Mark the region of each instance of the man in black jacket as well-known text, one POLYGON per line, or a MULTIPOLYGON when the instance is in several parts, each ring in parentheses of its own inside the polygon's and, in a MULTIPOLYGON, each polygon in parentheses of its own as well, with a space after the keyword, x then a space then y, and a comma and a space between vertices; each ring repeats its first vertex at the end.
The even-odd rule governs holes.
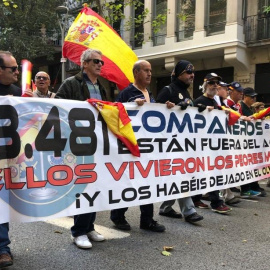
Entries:
MULTIPOLYGON (((18 73, 19 75, 18 66, 16 60, 10 52, 6 51, 0 51, 0 96, 4 96, 8 95, 15 96, 21 96, 22 90, 13 84, 18 81, 18 73)), ((12 265, 13 263, 11 252, 9 247, 10 241, 8 233, 9 231, 9 223, 0 224, 0 267, 1 269, 8 266, 12 265)))
MULTIPOLYGON (((188 91, 188 87, 193 83, 194 77, 194 66, 190 62, 185 60, 180 60, 176 65, 172 73, 172 82, 169 86, 165 86, 161 91, 158 96, 156 102, 161 103, 165 103, 169 101, 178 105, 183 109, 187 108, 187 106, 192 105, 192 100, 188 91)), ((181 211, 184 216, 186 221, 191 223, 198 222, 204 218, 196 212, 194 204, 190 196, 185 198, 178 199, 178 201, 181 211)), ((165 216, 175 218, 180 218, 183 216, 174 210, 172 206, 176 200, 170 200, 164 202, 161 204, 159 214, 165 216)))
MULTIPOLYGON (((104 89, 101 85, 98 80, 98 76, 100 75, 101 69, 104 64, 102 57, 102 53, 98 50, 88 49, 82 53, 81 58, 81 65, 82 71, 76 75, 65 80, 60 87, 56 94, 55 98, 60 98, 74 100, 79 100, 84 101, 90 98, 93 98, 102 100, 106 100, 106 93, 104 89)), ((96 213, 94 212, 74 216, 74 225, 71 229, 73 242, 80 248, 87 249, 91 248, 92 245, 89 239, 95 241, 104 241, 104 237, 98 233, 94 229, 94 222, 96 217, 96 213)))

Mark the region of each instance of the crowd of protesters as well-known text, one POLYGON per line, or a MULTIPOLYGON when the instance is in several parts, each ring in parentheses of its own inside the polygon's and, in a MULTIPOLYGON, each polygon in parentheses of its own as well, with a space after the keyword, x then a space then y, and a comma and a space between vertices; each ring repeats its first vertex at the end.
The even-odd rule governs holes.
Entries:
MULTIPOLYGON (((166 103, 168 108, 180 106, 183 111, 189 106, 198 107, 199 111, 229 108, 239 112, 243 120, 252 121, 252 114, 264 109, 266 105, 262 102, 256 102, 257 93, 252 87, 244 88, 237 82, 224 82, 219 74, 213 73, 206 74, 202 86, 202 95, 193 101, 188 89, 193 82, 195 74, 195 68, 191 62, 182 60, 177 63, 172 72, 172 83, 160 90, 156 100, 147 88, 151 82, 152 70, 149 61, 141 60, 134 64, 133 73, 135 81, 118 94, 117 102, 135 102, 141 106, 145 103, 166 103)), ((53 98, 75 100, 84 100, 91 98, 106 100, 106 92, 98 79, 103 65, 102 52, 96 50, 88 49, 81 54, 81 71, 63 82, 56 94, 49 91, 50 77, 45 71, 38 72, 35 76, 35 83, 37 88, 33 93, 29 88, 22 96, 38 98, 53 98)), ((187 222, 194 223, 200 221, 204 218, 196 212, 196 208, 209 209, 217 213, 223 214, 231 211, 233 206, 241 202, 240 198, 247 198, 259 196, 266 196, 266 192, 257 181, 237 188, 209 192, 209 194, 177 199, 181 213, 171 208, 176 200, 166 201, 161 204, 159 211, 160 215, 179 219, 184 217, 187 222), (210 206, 206 203, 202 200, 210 200, 210 206)), ((80 248, 87 249, 92 247, 91 241, 102 241, 106 238, 94 230, 94 223, 97 213, 88 213, 74 216, 74 225, 71 229, 71 237, 75 245, 80 248)), ((17 61, 10 52, 0 51, 0 96, 21 96, 21 89, 14 85, 18 80, 19 71, 17 61)), ((13 265, 13 258, 9 246, 10 242, 9 235, 9 223, 0 224, 0 268, 13 265)), ((140 228, 156 232, 164 232, 166 228, 153 219, 154 207, 152 203, 140 206, 141 213, 140 228)), ((117 229, 130 231, 131 227, 125 217, 127 208, 111 210, 111 219, 117 229)))

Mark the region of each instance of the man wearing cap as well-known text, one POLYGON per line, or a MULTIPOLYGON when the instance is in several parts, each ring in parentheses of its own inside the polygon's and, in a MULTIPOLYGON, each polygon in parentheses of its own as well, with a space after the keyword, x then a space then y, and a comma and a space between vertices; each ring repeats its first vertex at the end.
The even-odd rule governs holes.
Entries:
MULTIPOLYGON (((208 73, 204 79, 204 84, 203 82, 202 89, 203 95, 198 98, 194 101, 194 106, 211 109, 218 109, 218 105, 214 98, 217 93, 220 81, 221 81, 221 77, 219 76, 215 73, 208 73)), ((232 210, 232 209, 225 205, 223 201, 219 196, 219 192, 220 191, 216 190, 215 191, 209 192, 209 199, 210 197, 212 211, 223 214, 228 212, 232 210)), ((201 201, 202 195, 197 195, 192 197, 195 205, 199 206, 200 207, 201 201)), ((201 207, 202 208, 207 208, 205 207, 201 207)))
POLYGON ((227 104, 228 106, 236 111, 239 111, 240 107, 239 101, 242 100, 243 94, 243 89, 240 83, 236 82, 232 82, 229 86, 230 94, 227 100, 227 104))
POLYGON ((224 82, 220 81, 219 84, 219 86, 217 92, 217 96, 216 94, 214 98, 215 100, 219 106, 223 106, 223 105, 227 107, 227 99, 229 95, 229 91, 228 86, 230 85, 224 82))
MULTIPOLYGON (((251 116, 253 113, 252 108, 252 104, 256 103, 256 98, 257 94, 253 88, 248 87, 244 89, 243 90, 243 99, 240 103, 240 107, 239 111, 242 115, 247 116, 251 116)), ((241 197, 243 198, 247 198, 257 196, 262 196, 262 197, 266 196, 266 193, 264 189, 259 186, 258 182, 252 182, 254 183, 246 184, 241 186, 241 197)))
MULTIPOLYGON (((217 94, 214 98, 218 105, 228 107, 227 103, 227 99, 229 94, 229 90, 228 86, 230 86, 231 85, 221 81, 219 82, 219 86, 217 90, 217 94)), ((224 198, 226 204, 229 205, 233 205, 237 204, 241 202, 240 199, 237 198, 231 190, 230 188, 226 189, 221 190, 221 193, 224 198)))
MULTIPOLYGON (((180 60, 176 65, 172 73, 172 82, 169 86, 165 86, 160 92, 157 97, 156 102, 161 103, 165 103, 169 101, 182 107, 180 109, 186 109, 188 105, 192 105, 192 100, 188 91, 188 87, 193 83, 194 77, 194 66, 190 62, 185 60, 180 60)), ((192 223, 197 222, 203 219, 203 217, 197 214, 194 204, 190 196, 185 198, 178 199, 179 206, 183 215, 184 215, 186 221, 192 223)), ((160 210, 159 214, 165 216, 175 218, 180 218, 183 216, 174 210, 172 206, 175 202, 175 200, 171 200, 161 203, 160 210)))

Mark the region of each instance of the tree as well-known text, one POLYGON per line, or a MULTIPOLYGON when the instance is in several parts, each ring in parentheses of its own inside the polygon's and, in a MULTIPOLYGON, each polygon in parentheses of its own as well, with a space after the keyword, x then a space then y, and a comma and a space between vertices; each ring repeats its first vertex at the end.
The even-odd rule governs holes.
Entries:
MULTIPOLYGON (((57 18, 56 7, 63 4, 63 0, 3 0, 0 3, 0 46, 1 50, 8 50, 12 52, 16 58, 18 62, 24 58, 31 60, 41 56, 46 56, 47 60, 51 60, 55 51, 54 40, 60 39, 60 31, 57 18)), ((82 7, 84 1, 109 22, 118 31, 120 27, 121 20, 126 18, 125 30, 128 31, 132 29, 136 29, 134 37, 138 44, 142 44, 144 38, 142 24, 151 19, 154 26, 153 32, 157 32, 160 27, 166 22, 166 14, 158 14, 154 20, 150 17, 149 10, 144 9, 144 0, 115 0, 110 2, 103 0, 91 0, 85 1, 77 0, 71 1, 72 0, 64 1, 67 6, 70 3, 78 3, 78 8, 70 11, 71 15, 75 18, 82 7), (131 5, 137 12, 134 17, 125 18, 124 13, 124 6, 131 5)))
POLYGON ((3 0, 0 6, 0 46, 1 50, 8 50, 12 52, 16 58, 18 62, 24 58, 31 60, 40 56, 45 56, 49 59, 52 59, 54 53, 55 53, 53 41, 53 36, 57 34, 59 28, 55 9, 58 5, 62 4, 62 0, 16 0, 12 1, 8 0, 3 0))

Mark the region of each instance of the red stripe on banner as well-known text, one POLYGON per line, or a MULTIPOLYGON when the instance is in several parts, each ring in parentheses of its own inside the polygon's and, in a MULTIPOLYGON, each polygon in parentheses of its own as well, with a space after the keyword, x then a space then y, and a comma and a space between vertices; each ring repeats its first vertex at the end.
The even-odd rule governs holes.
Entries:
MULTIPOLYGON (((100 75, 110 81, 114 82, 118 81, 117 85, 120 90, 122 90, 127 87, 130 83, 130 82, 125 75, 117 65, 108 58, 104 55, 103 54, 102 59, 105 63, 101 70, 101 74, 100 75)), ((77 64, 77 65, 81 65, 80 61, 80 57, 83 51, 84 51, 89 48, 82 45, 76 44, 72 42, 65 41, 63 48, 63 56, 66 57, 67 53, 69 54, 68 58, 73 62, 77 64)))

